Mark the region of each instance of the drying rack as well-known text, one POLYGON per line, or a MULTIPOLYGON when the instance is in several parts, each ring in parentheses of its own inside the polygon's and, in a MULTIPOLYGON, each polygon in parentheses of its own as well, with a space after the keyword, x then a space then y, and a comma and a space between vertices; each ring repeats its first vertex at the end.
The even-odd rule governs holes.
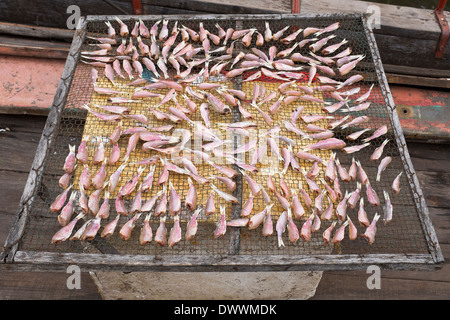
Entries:
MULTIPOLYGON (((375 129, 385 123, 390 129, 387 137, 392 141, 385 150, 385 155, 391 155, 394 160, 383 175, 383 180, 375 186, 381 199, 383 189, 388 189, 396 175, 401 171, 405 172, 400 194, 393 199, 394 221, 387 226, 379 225, 375 242, 371 247, 363 238, 352 241, 345 240, 338 246, 324 246, 321 237, 326 224, 306 243, 300 239, 295 245, 286 240, 286 246, 281 248, 276 245, 276 235, 269 239, 262 237, 260 233, 238 228, 228 228, 226 235, 219 239, 212 239, 215 219, 206 219, 198 241, 194 246, 183 241, 172 248, 160 248, 153 243, 150 247, 143 247, 135 240, 123 241, 118 238, 104 240, 100 236, 89 242, 70 242, 59 245, 50 244, 51 237, 58 229, 56 217, 48 211, 49 205, 60 191, 58 181, 68 144, 79 144, 85 132, 89 114, 79 106, 96 99, 90 79, 89 67, 80 62, 80 52, 87 49, 92 41, 86 35, 105 33, 104 21, 114 21, 112 16, 90 16, 80 19, 55 99, 46 123, 17 213, 2 254, 3 265, 16 270, 66 270, 62 267, 74 264, 86 271, 237 271, 340 270, 361 269, 373 264, 392 269, 433 269, 444 261, 428 212, 427 206, 411 161, 383 68, 373 33, 368 25, 366 16, 357 14, 310 15, 296 14, 275 14, 271 15, 140 16, 118 16, 131 29, 137 19, 142 19, 150 27, 156 20, 167 19, 171 25, 175 20, 194 29, 202 22, 206 29, 215 30, 214 24, 218 23, 224 28, 244 29, 251 26, 263 31, 265 21, 269 22, 274 31, 288 25, 304 28, 309 26, 324 27, 338 21, 342 25, 336 32, 340 39, 346 38, 356 54, 366 55, 358 70, 365 75, 361 93, 373 84, 372 107, 365 113, 373 119, 365 128, 375 129)), ((240 175, 236 180, 237 187, 234 193, 240 202, 229 207, 228 218, 237 218, 246 196, 245 181, 240 175)), ((376 174, 377 165, 366 160, 373 150, 362 149, 360 155, 362 165, 371 177, 376 174)), ((238 77, 230 83, 235 89, 250 90, 249 83, 242 82, 243 77, 238 77)), ((352 155, 339 154, 339 159, 344 166, 350 166, 352 155)), ((236 122, 241 120, 238 112, 234 109, 226 121, 236 122)), ((376 211, 382 214, 382 208, 366 208, 371 219, 376 211)), ((269 89, 273 86, 276 91, 277 82, 262 82, 269 89)), ((344 138, 349 132, 337 131, 336 138, 344 138)), ((385 138, 374 141, 373 147, 378 146, 385 138)), ((356 222, 356 209, 349 213, 356 222)), ((326 92, 322 97, 325 101, 331 101, 326 92)), ((158 220, 154 219, 152 229, 156 230, 158 220)), ((224 122, 224 117, 211 120, 224 122)), ((269 45, 265 44, 260 50, 267 50, 269 45)), ((313 108, 314 104, 303 103, 313 108)), ((129 177, 136 171, 129 171, 129 177)), ((337 118, 346 114, 336 114, 337 118)))

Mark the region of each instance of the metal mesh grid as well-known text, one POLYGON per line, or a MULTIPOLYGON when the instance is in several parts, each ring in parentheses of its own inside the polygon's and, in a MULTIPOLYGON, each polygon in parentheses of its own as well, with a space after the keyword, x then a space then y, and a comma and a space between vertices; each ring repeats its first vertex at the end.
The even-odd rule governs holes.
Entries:
MULTIPOLYGON (((58 185, 58 179, 63 173, 61 169, 68 151, 68 144, 79 146, 90 115, 79 107, 86 103, 97 102, 92 92, 93 87, 90 77, 90 67, 78 61, 64 112, 63 112, 57 137, 50 148, 41 184, 21 244, 21 249, 31 251, 86 252, 98 252, 124 254, 225 254, 230 252, 230 246, 237 242, 230 227, 225 236, 219 239, 213 239, 212 235, 218 215, 213 215, 202 220, 196 236, 192 242, 184 242, 185 223, 190 214, 183 210, 181 214, 183 240, 172 248, 161 247, 152 243, 142 246, 138 243, 139 232, 144 215, 139 219, 131 238, 125 242, 118 237, 118 228, 129 219, 121 216, 115 235, 105 239, 98 237, 91 242, 69 241, 56 245, 49 244, 51 237, 60 227, 54 213, 49 212, 49 206, 62 190, 58 185)), ((400 194, 394 195, 390 192, 394 213, 394 220, 385 227, 379 220, 375 244, 371 246, 362 238, 352 241, 346 236, 339 246, 324 246, 321 236, 330 223, 323 221, 320 230, 314 233, 309 243, 300 239, 293 245, 287 238, 287 231, 283 236, 286 247, 278 248, 276 235, 262 238, 260 228, 251 231, 241 228, 238 240, 238 249, 232 253, 260 255, 298 255, 324 253, 428 253, 425 239, 409 185, 403 176, 400 194)), ((386 107, 382 91, 378 83, 370 50, 360 19, 336 16, 336 18, 270 20, 270 27, 274 32, 288 25, 304 28, 313 26, 323 28, 339 20, 340 28, 334 32, 336 38, 329 41, 330 45, 347 38, 353 54, 361 54, 366 56, 351 74, 364 74, 365 81, 345 88, 360 87, 361 91, 356 96, 363 94, 373 84, 372 94, 369 99, 372 103, 368 110, 350 113, 351 117, 366 115, 370 117, 369 121, 350 131, 334 130, 334 137, 345 140, 348 146, 360 143, 361 139, 369 136, 374 130, 367 132, 354 142, 345 139, 349 132, 366 128, 375 129, 385 124, 391 129, 389 112, 386 107)), ((352 157, 357 158, 362 164, 383 205, 382 189, 391 191, 392 180, 403 170, 398 147, 392 129, 387 134, 372 141, 369 147, 351 155, 338 151, 337 156, 344 167, 349 168, 352 157), (374 182, 379 162, 368 161, 373 150, 385 140, 390 139, 384 150, 383 156, 391 156, 393 160, 384 173, 380 182, 374 182)), ((225 30, 230 27, 235 29, 256 28, 261 32, 265 31, 265 19, 234 20, 203 20, 204 28, 215 33, 215 23, 219 23, 225 30)), ((240 207, 248 197, 245 179, 239 177, 236 192, 241 203, 227 209, 227 218, 236 218, 240 207)), ((278 112, 278 119, 289 117, 292 110, 299 105, 305 105, 305 112, 318 110, 322 104, 296 101, 278 112)), ((225 117, 211 112, 211 123, 229 123, 237 121, 239 114, 234 109, 232 115, 225 117)), ((88 34, 106 34, 104 21, 88 22, 88 34)), ((243 83, 240 77, 228 86, 243 89, 250 96, 254 82, 243 83)), ((185 176, 171 174, 170 179, 183 190, 187 185, 185 176)), ((347 213, 358 228, 358 235, 365 231, 358 225, 357 209, 348 208, 347 213)), ((270 45, 277 45, 278 52, 291 46, 277 42, 265 44, 257 48, 267 53, 270 45)), ((262 83, 268 92, 276 90, 280 82, 263 79, 262 83)), ((381 207, 372 207, 366 203, 365 207, 370 221, 376 213, 383 214, 381 207)), ((354 191, 357 183, 353 182, 341 182, 341 191, 354 191)), ((177 22, 198 31, 199 21, 187 20, 177 22)), ((305 186, 302 176, 293 174, 287 179, 291 187, 296 187, 298 177, 305 186)), ((283 129, 282 133, 304 146, 311 141, 301 140, 283 129)), ((198 186, 201 204, 211 189, 198 186)), ((86 38, 81 51, 93 50, 91 46, 96 41, 86 38)), ((126 105, 133 110, 145 110, 145 106, 139 102, 126 105)), ((233 57, 241 51, 250 51, 237 42, 233 57)), ((330 151, 312 151, 324 159, 328 159, 330 151)), ((132 177, 138 166, 121 177, 123 182, 132 177)), ((116 123, 103 124, 102 130, 112 132, 116 123)), ((322 92, 323 101, 337 102, 326 92, 322 92)), ((152 230, 155 234, 159 219, 153 217, 151 221, 152 230)), ((108 222, 115 217, 114 204, 111 199, 111 212, 108 222)), ((299 164, 308 170, 312 163, 299 160, 299 164)), ((100 81, 112 88, 100 70, 100 81)), ((127 140, 120 139, 122 153, 126 148, 127 140)), ((333 116, 338 119, 348 114, 337 111, 333 116)), ((281 209, 274 206, 274 223, 281 209)), ((295 221, 299 231, 305 218, 295 221)), ((165 224, 169 231, 173 223, 170 217, 165 224)), ((303 49, 293 51, 308 55, 306 45, 303 49)), ((260 196, 255 206, 264 207, 260 196)), ((197 112, 191 120, 202 121, 197 112)), ((134 24, 134 19, 127 22, 130 31, 134 24)), ((155 177, 159 175, 161 167, 158 162, 155 177)), ((156 21, 145 21, 149 28, 156 21)), ((304 131, 304 124, 299 120, 297 124, 304 131)), ((215 184, 221 189, 226 190, 220 182, 215 184)), ((170 30, 174 23, 168 16, 170 30)), ((276 197, 271 193, 272 202, 276 203, 276 197)), ((211 41, 211 50, 218 48, 211 41)), ((257 114, 255 110, 245 105, 252 113, 257 114)), ((217 173, 211 170, 203 176, 217 173)), ((258 176, 258 179, 266 180, 266 176, 258 176)), ((216 206, 221 199, 216 195, 216 206)), ((264 105, 266 112, 270 103, 264 105)), ((361 196, 366 196, 364 187, 361 196)), ((152 103, 150 99, 145 99, 146 103, 152 103)), ((184 191, 179 193, 183 200, 184 191)), ((250 47, 255 46, 254 38, 250 47)), ((284 163, 278 163, 281 169, 284 163)), ((146 115, 152 118, 147 110, 146 115)), ((91 172, 97 171, 95 166, 91 172)), ((100 104, 106 104, 99 99, 100 104)), ((299 151, 298 145, 294 150, 299 151)))

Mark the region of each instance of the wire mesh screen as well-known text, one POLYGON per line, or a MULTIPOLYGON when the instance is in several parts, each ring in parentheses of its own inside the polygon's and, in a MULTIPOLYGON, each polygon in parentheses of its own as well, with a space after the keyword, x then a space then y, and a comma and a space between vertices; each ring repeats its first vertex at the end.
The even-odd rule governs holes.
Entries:
MULTIPOLYGON (((215 35, 219 34, 218 25, 225 31, 251 29, 251 41, 245 44, 244 37, 215 44, 211 36, 208 56, 201 49, 190 61, 199 61, 185 78, 177 79, 176 63, 166 62, 169 79, 183 84, 183 90, 165 104, 159 104, 172 88, 158 88, 147 91, 157 94, 153 97, 133 98, 134 94, 154 80, 156 75, 143 64, 142 84, 128 85, 141 76, 135 68, 129 77, 120 61, 124 78, 116 74, 113 81, 107 78, 104 65, 115 59, 95 60, 93 51, 100 50, 98 38, 108 34, 108 27, 102 19, 87 22, 87 31, 56 137, 49 149, 42 180, 20 246, 21 250, 77 253, 92 252, 138 255, 210 255, 215 254, 284 255, 333 254, 429 253, 425 237, 406 174, 400 177, 400 192, 396 195, 392 190, 393 181, 404 170, 391 122, 390 113, 377 77, 370 46, 360 17, 335 15, 335 17, 278 19, 255 18, 247 19, 199 19, 174 20, 169 16, 157 24, 156 42, 161 48, 173 30, 178 33, 172 48, 182 41, 183 31, 190 29, 200 33, 201 27, 215 35), (51 243, 52 237, 62 227, 57 218, 59 212, 50 212, 50 206, 65 189, 60 184, 69 145, 79 147, 84 139, 89 153, 88 169, 92 179, 101 168, 102 163, 93 164, 95 151, 103 144, 106 158, 106 181, 123 163, 132 133, 123 133, 118 141, 120 156, 116 162, 109 163, 115 145, 109 141, 119 121, 103 121, 82 106, 87 105, 96 112, 107 113, 101 106, 125 106, 130 113, 120 121, 121 131, 143 126, 149 131, 170 125, 171 131, 158 133, 177 137, 176 143, 145 148, 142 138, 131 151, 117 187, 109 193, 109 216, 101 219, 99 231, 92 241, 68 240, 55 244, 51 243), (169 180, 182 202, 181 212, 172 216, 169 212, 156 216, 155 207, 149 212, 136 211, 123 216, 117 212, 115 200, 121 187, 140 172, 136 189, 124 198, 125 208, 130 209, 145 178, 154 168, 154 178, 150 190, 141 193, 142 204, 160 192, 170 192, 169 180), (362 184, 357 204, 353 209, 346 206, 346 218, 340 221, 336 213, 339 202, 358 188, 359 178, 347 181, 337 172, 337 183, 327 181, 326 168, 332 154, 348 172, 354 161, 359 161, 380 201, 379 206, 370 205, 367 196, 367 184, 362 184), (223 237, 213 237, 221 216, 220 207, 224 205, 227 222, 241 218, 241 211, 252 195, 254 199, 249 221, 269 206, 273 232, 263 235, 268 214, 256 229, 228 226, 223 237), (226 76, 230 70, 241 68, 243 54, 255 54, 255 48, 269 56, 290 49, 285 58, 290 59, 296 53, 311 60, 286 62, 285 70, 264 66, 246 70, 234 77, 226 76), (181 240, 171 247, 153 242, 143 245, 139 242, 146 215, 155 237, 163 215, 167 239, 176 219, 180 220, 181 240), (196 145, 195 132, 205 121, 200 110, 203 103, 208 103, 211 129, 224 143, 211 151, 201 147, 213 140, 196 145), (230 113, 222 114, 215 111, 206 97, 206 91, 227 105, 231 104, 224 94, 228 88, 245 92, 245 98, 238 98, 240 106, 252 114, 251 119, 245 119, 238 105, 231 105, 230 113), (363 58, 348 75, 340 75, 336 65, 327 66, 320 58, 336 56, 349 47, 352 52, 341 57, 353 55, 363 58), (159 120, 150 108, 168 114, 170 108, 188 108, 186 96, 197 105, 197 111, 186 113, 193 123, 159 120), (188 224, 195 210, 186 207, 185 200, 190 186, 189 178, 197 189, 198 231, 192 240, 185 239, 188 224), (295 231, 290 223, 277 235, 277 223, 284 211, 289 211, 299 235, 310 221, 314 226, 310 239, 298 238, 291 242, 289 235, 295 231), (334 224, 333 236, 349 217, 357 231, 356 239, 350 240, 348 225, 342 241, 324 243, 323 232, 334 224), (344 101, 337 111, 326 109, 340 102, 326 87, 326 77, 334 81, 331 85, 344 82, 353 75, 363 75, 363 80, 343 87, 340 91, 344 101), (313 137, 320 132, 331 132, 332 137, 346 142, 346 149, 307 149, 311 144, 323 141, 313 137), (358 217, 360 198, 364 199, 364 206, 369 224, 379 213, 375 241, 371 244, 362 236, 367 230, 358 217), (291 203, 296 194, 306 213, 295 216, 293 208, 286 210, 268 184, 269 178, 274 182, 276 192, 291 203), (207 153, 213 163, 238 172, 232 179, 235 185, 227 185, 221 172, 195 154, 195 150, 207 153), (325 47, 342 43, 337 51, 326 56, 319 51, 312 55, 310 45, 331 35, 325 47), (178 155, 186 155, 197 168, 197 176, 175 171, 183 167, 178 155), (393 220, 387 224, 383 223, 385 200, 383 191, 388 192, 393 208, 393 220), (385 124, 388 132, 372 140, 359 151, 351 153, 351 146, 363 146, 363 141, 385 124), (128 240, 122 240, 118 232, 132 217, 138 217, 128 240), (326 185, 335 191, 340 190, 342 197, 332 201, 329 193, 324 192, 321 210, 314 207, 326 185), (91 69, 99 71, 95 87, 117 90, 117 95, 106 95, 95 92, 91 69), (294 123, 305 135, 289 130, 286 125, 298 108, 304 108, 294 123), (370 107, 360 111, 350 111, 359 104, 356 100, 369 92, 370 107), (258 42, 265 34, 267 27, 275 34, 286 28, 279 40, 258 42), (166 164, 163 159, 176 166, 169 174, 167 183, 158 184, 166 164), (115 233, 108 237, 100 236, 104 228, 119 216, 115 233), (204 209, 212 192, 214 196, 216 209, 213 214, 207 216, 204 209), (253 127, 241 131, 230 128, 230 124, 251 120, 253 127), (380 161, 388 155, 392 160, 376 182, 380 161), (303 150, 320 158, 322 162, 314 162, 294 155, 303 150), (236 198, 236 203, 227 201, 211 188, 211 184, 236 198), (246 175, 256 181, 263 191, 253 196, 246 175), (291 163, 286 169, 285 152, 292 151, 297 169, 291 163), (365 115, 369 120, 342 128, 343 124, 365 115), (379 160, 371 161, 370 157, 387 140, 379 160), (305 177, 309 173, 321 192, 313 191, 305 177), (199 89, 201 83, 219 84, 221 89, 199 89), (288 91, 303 92, 289 102, 285 101, 288 91), (168 37, 162 40, 157 39, 164 25, 168 27, 168 37), (340 28, 322 33, 318 32, 338 22, 340 28), (132 100, 115 104, 111 98, 116 96, 132 100), (280 41, 302 28, 293 41, 280 41), (190 95, 187 86, 205 97, 200 98, 190 95), (323 116, 308 123, 302 116, 323 116), (327 219, 323 214, 331 204, 334 208, 327 219), (279 109, 272 113, 270 109, 277 101, 281 101, 279 109), (264 154, 261 161, 253 162, 258 151, 264 154), (239 163, 251 164, 258 172, 253 172, 239 163), (211 72, 223 62, 223 70, 216 74, 211 72), (306 28, 318 28, 309 35, 304 36, 306 28), (272 138, 281 153, 268 141, 268 137, 272 138), (143 161, 153 156, 159 156, 151 163, 143 161), (183 141, 184 149, 172 151, 183 141), (190 76, 201 74, 191 82, 186 81, 190 76), (353 133, 361 134, 355 140, 348 137, 353 133), (312 73, 310 61, 316 66, 316 74, 312 73), (272 72, 258 75, 262 68, 272 72), (313 202, 310 206, 302 189, 313 202), (143 115, 146 119, 129 117, 133 115, 143 115), (249 150, 234 152, 247 145, 249 150), (266 132, 280 126, 272 135, 266 132), (197 177, 209 179, 203 184, 197 177), (272 92, 274 97, 263 102, 272 92), (280 85, 287 85, 286 89, 280 90, 280 85), (290 72, 293 79, 285 75, 290 72)), ((78 202, 80 195, 80 178, 85 167, 79 160, 65 187, 72 186, 67 195, 76 194, 73 218, 82 212, 78 202)), ((115 57, 117 48, 122 42, 119 22, 111 20, 116 33, 116 42, 104 57, 115 57)), ((90 212, 76 223, 71 236, 94 217, 90 212)), ((129 52, 128 57, 140 52, 138 39, 127 35, 125 44, 132 40, 137 49, 129 52)), ((131 18, 123 21, 131 33, 137 22, 131 18)), ((193 49, 204 47, 201 41, 186 40, 193 49)), ((91 185, 84 190, 87 198, 98 189, 91 185)), ((144 25, 151 30, 157 20, 143 20, 144 25)), ((101 205, 107 196, 106 187, 99 194, 101 205)), ((142 42, 151 48, 152 39, 142 37, 142 42)), ((180 58, 180 73, 188 69, 180 58)), ((161 80, 165 73, 158 68, 161 80)))

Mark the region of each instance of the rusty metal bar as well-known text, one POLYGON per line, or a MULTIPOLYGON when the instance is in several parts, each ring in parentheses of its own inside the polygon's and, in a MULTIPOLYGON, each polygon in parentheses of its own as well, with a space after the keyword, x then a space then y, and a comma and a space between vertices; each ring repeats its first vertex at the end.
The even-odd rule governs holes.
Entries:
POLYGON ((441 29, 441 33, 436 50, 435 54, 435 58, 442 58, 443 53, 449 38, 450 33, 448 24, 445 17, 444 12, 444 8, 446 4, 447 0, 440 0, 435 10, 435 15, 437 19, 441 29))
POLYGON ((291 13, 295 14, 299 14, 301 11, 301 0, 291 0, 291 13))
POLYGON ((132 3, 135 16, 136 15, 141 15, 142 13, 142 5, 141 0, 132 0, 132 3))

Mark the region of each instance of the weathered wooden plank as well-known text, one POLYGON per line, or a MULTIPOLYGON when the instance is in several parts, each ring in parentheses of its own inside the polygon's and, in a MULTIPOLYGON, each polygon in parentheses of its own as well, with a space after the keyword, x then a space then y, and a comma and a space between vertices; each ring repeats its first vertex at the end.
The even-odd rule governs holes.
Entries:
MULTIPOLYGON (((4 171, 0 169, 0 185, 5 187, 2 190, 2 195, 0 198, 0 243, 4 243, 11 228, 14 220, 15 216, 25 184, 29 172, 4 171)), ((31 166, 31 160, 28 165, 31 166)))
POLYGON ((31 272, 27 273, 21 272, 2 272, 0 275, 0 282, 2 285, 0 292, 0 299, 3 300, 101 300, 101 296, 91 278, 89 273, 82 272, 80 275, 80 289, 68 289, 67 284, 68 277, 73 273, 66 273, 65 269, 60 272, 31 272))
MULTIPOLYGON (((369 290, 366 285, 366 281, 372 273, 369 274, 364 271, 327 271, 323 273, 321 281, 312 300, 331 299, 339 299, 339 298, 352 299, 426 299, 431 296, 434 299, 448 299, 449 295, 448 292, 450 281, 450 263, 447 262, 450 257, 450 247, 449 243, 444 241, 439 234, 442 251, 446 260, 441 269, 430 272, 416 271, 405 271, 385 270, 381 268, 381 290, 369 290)), ((435 214, 431 213, 433 221, 435 225, 441 225, 444 227, 449 224, 438 221, 435 214)))
POLYGON ((67 28, 67 19, 73 14, 66 12, 68 7, 75 4, 80 8, 80 12, 82 16, 89 15, 104 14, 113 15, 127 13, 132 14, 133 10, 131 1, 123 1, 111 0, 107 1, 89 0, 84 0, 75 2, 68 0, 63 0, 59 1, 57 6, 52 0, 42 0, 34 1, 31 7, 29 1, 21 0, 11 2, 1 2, 0 21, 27 24, 34 24, 40 26, 63 28, 67 28), (124 11, 119 11, 116 7, 120 8, 124 11), (108 2, 113 3, 112 7, 108 2))
POLYGON ((405 85, 418 86, 438 88, 443 88, 450 89, 450 81, 446 78, 437 78, 417 76, 399 74, 385 73, 389 83, 396 84, 401 84, 405 85))
MULTIPOLYGON (((443 253, 446 259, 450 259, 450 247, 448 246, 445 247, 444 245, 450 244, 450 233, 448 232, 450 224, 450 210, 447 208, 440 208, 430 207, 429 209, 431 218, 435 227, 436 233, 440 244, 447 249, 443 249, 443 253)), ((439 186, 435 187, 439 189, 439 186)))
POLYGON ((193 10, 173 8, 164 6, 158 6, 146 4, 143 4, 143 10, 144 14, 149 14, 170 15, 176 15, 180 14, 187 15, 200 14, 204 14, 208 12, 206 12, 193 10))
POLYGON ((378 264, 387 269, 418 269, 429 270, 440 266, 433 263, 433 259, 428 255, 379 254, 363 255, 316 255, 306 256, 266 255, 262 256, 240 255, 217 256, 213 255, 203 256, 195 255, 173 256, 134 255, 86 254, 17 251, 14 260, 14 268, 34 269, 38 264, 40 270, 53 270, 65 265, 75 264, 85 271, 106 271, 111 270, 130 271, 186 271, 190 270, 201 271, 269 271, 320 270, 344 270, 363 269, 372 264, 378 264))
POLYGON ((73 30, 64 29, 60 28, 52 28, 22 24, 4 22, 0 22, 0 33, 3 34, 25 37, 40 38, 49 40, 53 39, 60 40, 66 40, 70 42, 73 38, 74 32, 73 30))
POLYGON ((0 164, 0 170, 7 172, 11 170, 11 163, 15 163, 14 170, 15 171, 26 173, 30 172, 30 164, 34 158, 34 152, 24 152, 24 150, 30 150, 35 151, 37 148, 39 140, 35 133, 15 132, 9 132, 4 132, 0 138, 0 153, 5 161, 0 164))
POLYGON ((400 35, 383 35, 377 34, 376 39, 378 46, 380 49, 380 55, 383 63, 394 65, 408 66, 412 66, 424 68, 450 70, 450 50, 445 50, 442 59, 435 59, 434 56, 437 43, 436 40, 430 39, 410 39, 400 35))
POLYGON ((441 78, 450 78, 450 70, 442 69, 437 69, 423 68, 411 66, 391 65, 393 64, 382 63, 386 73, 399 74, 406 75, 423 76, 441 78))
MULTIPOLYGON (((410 155, 413 162, 416 158, 420 159, 439 160, 450 160, 449 145, 447 144, 436 144, 413 142, 408 142, 408 147, 410 151, 410 155)), ((450 168, 443 166, 444 171, 448 172, 450 168)), ((442 171, 439 169, 435 170, 430 171, 442 171)))
POLYGON ((232 14, 246 14, 265 13, 286 12, 271 9, 267 9, 264 7, 258 7, 242 6, 246 3, 241 3, 241 5, 237 5, 229 3, 222 3, 205 1, 189 0, 177 0, 173 1, 159 0, 143 0, 144 8, 146 4, 151 5, 169 8, 189 10, 193 10, 198 11, 211 13, 232 14))
POLYGON ((53 42, 41 40, 26 39, 20 38, 16 38, 8 36, 0 36, 0 54, 6 55, 23 56, 28 56, 42 58, 66 59, 69 51, 70 45, 69 43, 61 42, 53 42))
POLYGON ((450 194, 450 173, 444 172, 434 172, 418 171, 417 176, 420 181, 423 188, 424 193, 426 197, 428 206, 433 207, 446 208, 450 208, 449 196, 450 194))
MULTIPOLYGON (((387 278, 382 277, 380 290, 375 289, 369 290, 366 284, 369 276, 373 273, 368 274, 363 271, 349 272, 344 274, 324 273, 314 296, 309 300, 338 300, 342 299, 351 300, 422 300, 426 299, 441 300, 445 300, 449 299, 450 283, 441 281, 387 278)), ((385 274, 382 270, 381 275, 385 274)))

